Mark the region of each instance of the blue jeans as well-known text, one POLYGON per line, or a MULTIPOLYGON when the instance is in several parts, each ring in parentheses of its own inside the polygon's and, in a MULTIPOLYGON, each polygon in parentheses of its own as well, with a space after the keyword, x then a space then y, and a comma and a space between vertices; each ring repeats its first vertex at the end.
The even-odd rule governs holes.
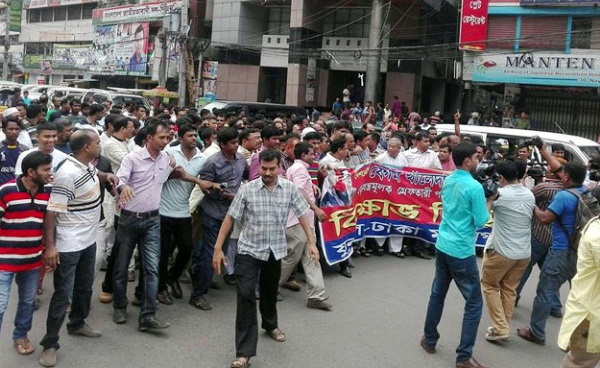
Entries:
POLYGON ((457 354, 457 362, 467 361, 471 358, 482 313, 483 302, 480 285, 479 273, 475 255, 462 259, 453 257, 436 249, 436 270, 428 306, 424 330, 425 340, 428 346, 435 346, 440 336, 437 327, 441 319, 446 296, 452 279, 456 284, 466 302, 464 310, 460 343, 456 350, 457 354))
MULTIPOLYGON (((534 266, 537 264, 541 271, 545 260, 548 253, 549 247, 543 244, 533 236, 531 236, 531 256, 529 264, 525 270, 524 274, 523 274, 519 285, 516 290, 517 294, 517 298, 520 298, 521 292, 531 273, 534 266)), ((552 311, 562 311, 562 305, 560 299, 560 294, 561 293, 557 292, 552 303, 552 311)))
POLYGON ((574 276, 576 268, 576 256, 570 255, 568 250, 560 250, 550 249, 547 256, 541 271, 532 310, 530 322, 533 335, 540 339, 545 339, 545 324, 553 305, 556 294, 562 285, 574 276))
POLYGON ((66 316, 67 307, 71 304, 71 308, 67 330, 74 331, 84 326, 90 308, 95 271, 96 243, 82 250, 74 252, 59 252, 60 263, 54 272, 54 292, 49 306, 46 324, 46 334, 40 343, 45 349, 52 348, 59 349, 59 332, 66 316))
POLYGON ((22 338, 26 338, 32 326, 32 322, 38 279, 40 268, 32 270, 17 272, 0 271, 0 332, 3 319, 8 303, 13 277, 18 287, 18 295, 19 299, 14 323, 15 327, 13 334, 13 340, 22 338))
MULTIPOLYGON (((219 231, 223 221, 212 217, 202 209, 202 213, 201 217, 202 221, 201 225, 202 229, 202 238, 194 247, 190 269, 193 290, 191 294, 190 300, 194 301, 204 296, 208 292, 214 272, 212 265, 212 260, 214 252, 214 248, 219 231)), ((227 244, 229 236, 224 243, 227 244)))
POLYGON ((158 215, 146 218, 138 218, 132 215, 122 213, 120 218, 116 237, 119 244, 119 253, 116 258, 113 278, 114 286, 114 293, 113 308, 118 309, 126 309, 128 302, 127 295, 127 280, 128 266, 136 244, 138 245, 144 281, 142 303, 140 312, 139 321, 144 322, 150 317, 154 316, 156 312, 156 299, 158 291, 159 275, 159 265, 161 248, 160 225, 160 219, 158 215))

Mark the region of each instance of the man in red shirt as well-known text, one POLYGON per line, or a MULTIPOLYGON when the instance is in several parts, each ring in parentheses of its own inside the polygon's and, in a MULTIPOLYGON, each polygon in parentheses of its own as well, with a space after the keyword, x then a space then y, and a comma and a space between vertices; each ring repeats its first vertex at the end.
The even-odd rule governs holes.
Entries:
POLYGON ((24 173, 12 181, 0 186, 0 328, 8 302, 12 282, 14 278, 18 287, 19 300, 15 320, 15 328, 13 334, 14 345, 20 355, 31 354, 35 349, 27 336, 31 328, 39 273, 42 266, 42 246, 43 221, 51 188, 44 185, 51 181, 52 173, 52 156, 36 150, 23 159, 21 167, 24 173))

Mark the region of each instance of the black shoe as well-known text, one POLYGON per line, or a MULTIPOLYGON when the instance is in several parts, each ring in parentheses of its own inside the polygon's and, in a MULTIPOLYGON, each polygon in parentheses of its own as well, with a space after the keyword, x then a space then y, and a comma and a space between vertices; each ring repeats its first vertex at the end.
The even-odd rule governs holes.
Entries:
POLYGON ((375 251, 375 255, 380 257, 384 255, 384 249, 380 247, 378 247, 375 251))
POLYGON ((176 280, 170 280, 168 283, 171 289, 171 293, 174 298, 181 299, 183 295, 181 287, 178 281, 176 280))
POLYGON ((558 310, 551 310, 549 314, 553 317, 556 318, 562 318, 563 316, 563 314, 561 310, 560 309, 558 310))
POLYGON ((173 304, 173 300, 170 295, 167 289, 158 294, 157 298, 160 304, 171 305, 173 304))
POLYGON ((235 285, 236 283, 236 279, 235 275, 231 274, 232 275, 224 275, 224 277, 223 278, 225 283, 229 285, 235 285))
POLYGON ((113 322, 115 322, 117 324, 122 324, 126 322, 127 320, 126 308, 115 308, 113 312, 113 322))
POLYGON ((414 253, 415 256, 426 260, 431 260, 431 256, 430 256, 424 251, 419 251, 414 253))
POLYGON ((198 309, 208 311, 208 310, 212 310, 212 306, 211 305, 204 297, 201 297, 195 300, 190 300, 189 304, 193 306, 198 309))
POLYGON ((352 274, 349 270, 345 268, 345 269, 340 270, 340 274, 345 277, 348 278, 352 278, 352 274))
POLYGON ((150 317, 144 321, 140 321, 138 329, 141 331, 155 330, 169 328, 170 324, 166 322, 160 320, 155 317, 150 317))

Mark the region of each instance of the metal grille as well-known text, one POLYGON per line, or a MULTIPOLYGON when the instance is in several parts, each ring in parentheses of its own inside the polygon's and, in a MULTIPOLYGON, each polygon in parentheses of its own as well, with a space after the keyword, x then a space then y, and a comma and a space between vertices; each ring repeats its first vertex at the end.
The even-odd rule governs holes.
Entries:
POLYGON ((570 96, 550 94, 536 95, 528 94, 526 100, 526 109, 530 110, 533 127, 531 129, 554 132, 561 132, 561 128, 565 133, 591 139, 596 141, 600 132, 600 97, 596 96, 574 95, 570 96))

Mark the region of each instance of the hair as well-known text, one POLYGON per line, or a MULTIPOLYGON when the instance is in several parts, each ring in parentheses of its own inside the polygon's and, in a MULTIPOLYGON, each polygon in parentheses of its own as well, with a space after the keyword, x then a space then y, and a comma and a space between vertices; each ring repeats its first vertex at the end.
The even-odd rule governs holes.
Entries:
POLYGON ((464 161, 472 156, 476 153, 476 147, 473 143, 469 142, 465 142, 463 141, 456 146, 452 152, 452 156, 453 160, 457 167, 463 165, 464 161))
POLYGON ((263 140, 267 140, 273 137, 281 137, 284 133, 279 129, 273 125, 267 125, 261 132, 261 137, 263 140))
POLYGON ((430 138, 427 132, 423 131, 419 131, 416 135, 415 137, 416 141, 420 141, 419 142, 426 138, 429 139, 431 139, 430 138))
POLYGON ((279 151, 272 149, 268 149, 261 151, 259 155, 259 162, 265 161, 266 162, 271 162, 275 160, 276 160, 278 165, 281 161, 281 154, 279 151))
POLYGON ((565 151, 564 145, 560 143, 555 143, 553 144, 552 145, 552 152, 559 151, 565 151))
POLYGON ((142 108, 147 111, 148 110, 145 105, 141 104, 139 104, 135 106, 135 111, 137 111, 141 108, 142 108))
POLYGON ((217 133, 211 128, 206 127, 199 132, 200 138, 203 141, 211 138, 212 136, 213 135, 217 133))
POLYGON ((373 141, 378 145, 381 139, 381 135, 378 133, 372 132, 374 133, 370 133, 369 135, 373 141))
POLYGON ((330 147, 330 151, 333 153, 335 153, 344 148, 346 144, 346 140, 343 136, 332 141, 330 147))
POLYGON ((525 148, 529 150, 529 146, 525 143, 522 143, 518 145, 518 150, 523 149, 525 148))
POLYGON ((307 142, 311 140, 321 140, 321 134, 315 131, 316 132, 310 132, 305 135, 303 139, 303 141, 307 142))
POLYGON ((304 154, 308 154, 310 150, 312 147, 311 145, 305 142, 300 142, 295 145, 294 150, 294 155, 295 159, 300 159, 303 153, 304 154))
POLYGON ((105 127, 108 128, 109 125, 113 125, 113 130, 114 128, 114 123, 116 119, 120 117, 120 115, 111 113, 107 115, 104 118, 105 127))
POLYGON ((518 180, 522 176, 519 176, 519 170, 517 164, 514 160, 504 160, 499 162, 495 165, 496 171, 498 174, 505 178, 506 181, 511 182, 518 180))
POLYGON ((158 128, 162 126, 165 131, 168 131, 169 129, 168 125, 163 121, 159 119, 155 118, 152 117, 147 120, 144 126, 147 128, 146 133, 147 137, 148 135, 153 136, 157 134, 158 128))
POLYGON ((114 131, 117 132, 123 128, 126 128, 130 120, 132 120, 127 117, 122 115, 117 117, 116 117, 112 123, 114 131))
POLYGON ((585 179, 587 174, 587 170, 586 166, 580 163, 576 162, 568 162, 564 167, 564 173, 569 175, 570 180, 577 186, 581 186, 585 179))
POLYGON ((73 98, 75 99, 70 100, 70 105, 73 106, 71 105, 77 104, 81 105, 81 100, 79 99, 73 98))
POLYGON ((32 152, 24 156, 21 165, 21 169, 24 176, 26 176, 29 169, 37 170, 38 166, 52 164, 52 157, 50 154, 46 154, 39 151, 32 151, 32 152))
POLYGON ((86 144, 90 144, 95 136, 98 136, 93 132, 87 129, 82 129, 72 135, 69 141, 71 149, 75 153, 77 153, 83 149, 86 144))
POLYGON ((353 131, 352 125, 347 121, 337 121, 337 122, 333 124, 333 131, 339 130, 342 129, 348 129, 350 133, 351 132, 353 131))
POLYGON ((143 147, 147 136, 147 126, 143 126, 145 127, 140 128, 138 132, 136 134, 134 138, 134 142, 137 146, 142 147, 143 147))
POLYGON ((182 138, 184 137, 186 133, 191 132, 189 131, 196 133, 196 131, 195 127, 190 124, 183 124, 181 125, 180 125, 177 134, 178 132, 178 137, 182 138))
POLYGON ((62 117, 63 118, 56 119, 53 123, 56 125, 57 129, 58 132, 62 132, 66 126, 72 126, 72 122, 66 118, 62 117))
POLYGON ((246 128, 248 129, 244 129, 239 135, 239 139, 240 143, 248 139, 251 134, 257 133, 261 132, 258 129, 254 128, 246 128))
POLYGON ((42 106, 39 104, 32 104, 26 108, 26 115, 28 119, 30 119, 34 118, 40 114, 42 110, 42 106))
POLYGON ((239 133, 236 128, 230 127, 220 129, 217 135, 217 142, 224 145, 233 140, 237 140, 239 137, 239 133))
POLYGON ((23 129, 19 121, 17 116, 10 116, 10 117, 2 119, 2 129, 6 129, 8 127, 8 123, 13 122, 17 124, 20 128, 21 129, 23 129))
POLYGON ((445 148, 449 150, 447 151, 451 154, 453 150, 451 146, 447 143, 445 143, 441 145, 440 144, 439 149, 445 148))
POLYGON ((361 130, 353 134, 354 138, 356 142, 360 142, 361 141, 368 136, 368 132, 367 134, 366 132, 361 130))
POLYGON ((51 130, 58 131, 57 125, 53 122, 41 122, 41 123, 37 125, 36 129, 38 134, 45 130, 51 130))
POLYGON ((89 115, 95 115, 103 111, 104 111, 104 106, 100 104, 95 103, 90 106, 89 115))
POLYGON ((436 131, 437 133, 437 128, 435 127, 429 127, 427 130, 428 133, 431 133, 431 131, 436 131))

